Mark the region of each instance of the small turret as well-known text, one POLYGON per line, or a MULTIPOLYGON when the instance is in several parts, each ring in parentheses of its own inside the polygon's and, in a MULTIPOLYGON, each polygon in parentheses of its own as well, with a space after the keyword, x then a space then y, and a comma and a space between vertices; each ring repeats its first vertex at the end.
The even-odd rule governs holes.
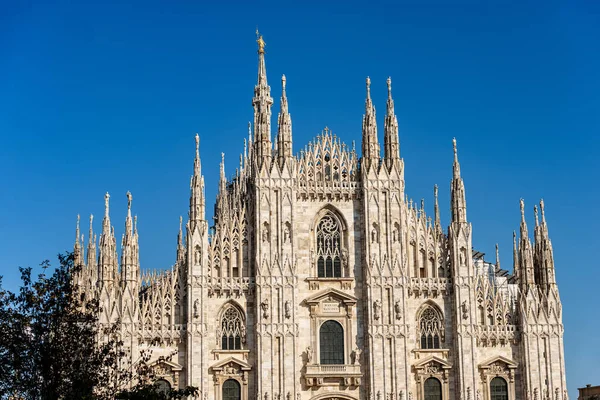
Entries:
POLYGON ((183 243, 183 236, 182 225, 183 221, 182 216, 180 216, 179 221, 179 230, 177 240, 177 263, 178 265, 182 265, 185 261, 186 251, 186 249, 183 243))
POLYGON ((93 231, 93 215, 90 215, 90 224, 88 240, 87 255, 87 267, 89 271, 91 283, 94 287, 97 281, 98 273, 97 261, 96 242, 96 236, 93 231))
POLYGON ((377 129, 375 108, 371 100, 370 89, 371 80, 368 76, 366 79, 366 90, 365 113, 363 116, 362 133, 362 160, 361 164, 365 170, 369 170, 372 167, 377 167, 379 164, 380 154, 380 150, 377 137, 377 129))
POLYGON ((76 237, 74 247, 74 265, 77 266, 84 266, 83 251, 82 247, 83 243, 83 238, 80 245, 80 216, 78 213, 77 217, 76 230, 76 237))

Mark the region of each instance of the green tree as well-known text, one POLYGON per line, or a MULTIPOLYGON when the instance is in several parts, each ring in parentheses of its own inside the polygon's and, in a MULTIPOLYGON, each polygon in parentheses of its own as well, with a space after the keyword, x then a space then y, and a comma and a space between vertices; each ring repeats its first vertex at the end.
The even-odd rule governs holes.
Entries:
POLYGON ((18 292, 12 292, 3 288, 0 276, 0 398, 48 400, 61 399, 85 400, 122 399, 181 399, 197 395, 197 389, 192 387, 167 393, 160 391, 148 363, 151 353, 144 353, 134 368, 127 364, 125 350, 115 334, 118 324, 103 330, 98 321, 100 306, 96 299, 86 299, 79 291, 72 278, 80 267, 75 265, 73 254, 58 256, 59 264, 52 272, 49 260, 41 264, 42 272, 33 280, 31 268, 21 268, 21 286, 18 292), (99 344, 98 337, 105 337, 99 344))

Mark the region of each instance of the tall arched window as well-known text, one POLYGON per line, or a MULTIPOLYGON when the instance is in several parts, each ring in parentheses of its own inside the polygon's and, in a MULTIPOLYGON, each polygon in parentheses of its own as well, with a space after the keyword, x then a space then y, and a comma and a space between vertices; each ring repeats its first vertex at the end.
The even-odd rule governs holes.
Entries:
POLYGON ((508 386, 506 380, 500 377, 496 377, 491 380, 490 385, 490 400, 508 400, 508 386))
POLYGON ((318 277, 342 277, 341 248, 341 227, 336 217, 332 213, 328 212, 321 218, 317 226, 316 238, 317 250, 317 259, 318 277))
POLYGON ((322 323, 320 330, 320 364, 344 364, 344 335, 343 328, 340 323, 332 320, 322 323))
POLYGON ((242 339, 243 333, 245 329, 242 316, 239 310, 235 307, 231 305, 228 305, 221 318, 221 348, 224 350, 237 350, 241 349, 242 339))
POLYGON ((437 310, 430 306, 427 306, 421 313, 419 323, 419 330, 421 346, 422 349, 439 349, 441 340, 443 326, 443 322, 440 315, 437 310))
POLYGON ((240 384, 236 380, 232 379, 228 379, 223 383, 222 390, 222 400, 241 400, 241 395, 240 384))
POLYGON ((440 381, 436 378, 430 377, 425 381, 424 386, 424 400, 442 400, 442 389, 440 381))

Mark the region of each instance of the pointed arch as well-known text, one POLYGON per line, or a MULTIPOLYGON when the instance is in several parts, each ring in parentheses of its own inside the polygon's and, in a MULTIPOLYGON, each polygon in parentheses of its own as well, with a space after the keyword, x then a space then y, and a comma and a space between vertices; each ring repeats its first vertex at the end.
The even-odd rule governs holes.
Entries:
POLYGON ((417 337, 417 341, 420 345, 420 349, 437 349, 441 348, 441 344, 444 340, 444 317, 442 312, 436 304, 430 301, 428 301, 422 305, 416 315, 417 337))
POLYGON ((330 205, 325 205, 316 215, 313 224, 313 246, 315 257, 313 261, 316 265, 316 275, 321 278, 337 278, 342 277, 346 262, 347 246, 346 240, 347 236, 347 224, 341 213, 334 207, 330 205))
POLYGON ((237 303, 232 300, 230 300, 223 305, 219 311, 217 319, 217 343, 220 344, 222 350, 240 350, 246 341, 246 316, 244 311, 237 303))

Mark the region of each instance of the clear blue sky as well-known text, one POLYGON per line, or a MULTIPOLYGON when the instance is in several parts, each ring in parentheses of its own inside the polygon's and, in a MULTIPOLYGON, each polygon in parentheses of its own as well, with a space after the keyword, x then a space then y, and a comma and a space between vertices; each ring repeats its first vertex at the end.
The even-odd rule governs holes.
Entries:
POLYGON ((304 1, 300 7, 279 2, 242 2, 219 6, 214 2, 44 2, 3 0, 0 15, 0 264, 7 288, 17 287, 17 266, 33 265, 73 246, 76 215, 80 212, 87 237, 87 215, 95 213, 98 233, 106 191, 111 193, 111 214, 118 238, 123 231, 127 190, 133 193, 133 210, 139 217, 141 267, 163 269, 174 262, 179 215, 186 216, 196 131, 201 135, 202 168, 206 178, 209 216, 218 183, 220 152, 226 152, 227 175, 233 175, 252 114, 251 99, 256 76, 255 28, 258 24, 267 44, 267 70, 277 115, 281 74, 286 73, 295 152, 327 125, 348 144, 360 140, 366 75, 372 78, 372 91, 382 132, 388 74, 392 79, 408 195, 418 201, 425 197, 427 210, 431 213, 433 184, 439 184, 444 225, 449 221, 449 184, 452 168, 452 137, 457 138, 475 247, 492 258, 495 242, 500 244, 502 267, 512 269, 512 231, 519 227, 519 198, 524 197, 529 224, 533 224, 532 206, 544 197, 564 311, 567 376, 572 399, 585 383, 600 384, 600 313, 598 309, 598 230, 600 97, 600 3, 596 1, 515 1, 500 3, 489 1, 356 3, 349 1, 304 1))

